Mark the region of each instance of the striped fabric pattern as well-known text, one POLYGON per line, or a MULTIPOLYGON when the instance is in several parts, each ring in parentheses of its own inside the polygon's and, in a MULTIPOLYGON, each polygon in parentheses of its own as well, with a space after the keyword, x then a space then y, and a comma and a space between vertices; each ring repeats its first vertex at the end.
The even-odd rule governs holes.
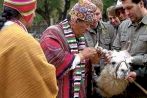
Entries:
MULTIPOLYGON (((67 39, 67 41, 69 45, 70 49, 73 54, 77 54, 86 47, 85 44, 85 40, 83 36, 77 39, 76 39, 75 35, 72 31, 70 27, 70 25, 69 25, 67 20, 64 20, 62 23, 64 31, 64 34, 67 39)), ((85 68, 85 61, 81 62, 83 63, 78 64, 74 70, 73 76, 74 86, 74 98, 78 98, 80 97, 79 93, 81 85, 81 84, 84 80, 85 68)))
POLYGON ((36 0, 4 0, 4 1, 3 5, 17 10, 24 18, 27 22, 29 21, 32 16, 35 12, 36 6, 36 0))
POLYGON ((29 3, 33 2, 37 0, 5 0, 3 1, 8 2, 12 4, 22 5, 22 3, 25 4, 31 4, 29 3))
POLYGON ((57 25, 56 25, 48 27, 47 30, 44 31, 42 36, 40 40, 40 43, 43 50, 49 63, 53 64, 56 68, 56 74, 58 82, 59 91, 58 93, 58 97, 56 98, 73 98, 73 93, 72 89, 73 79, 72 80, 73 74, 73 70, 68 70, 71 68, 72 64, 73 61, 75 56, 71 53, 66 39, 65 38, 63 31, 63 28, 61 24, 57 25))

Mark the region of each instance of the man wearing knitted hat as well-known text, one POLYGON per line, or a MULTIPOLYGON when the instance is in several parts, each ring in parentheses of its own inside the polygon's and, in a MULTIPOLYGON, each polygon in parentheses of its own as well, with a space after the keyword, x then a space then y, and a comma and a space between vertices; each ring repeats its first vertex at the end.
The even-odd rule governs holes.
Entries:
POLYGON ((0 78, 1 76, 0 83, 0 98, 56 98, 58 90, 56 79, 55 71, 55 67, 52 65, 48 63, 42 50, 38 42, 29 34, 28 33, 26 27, 30 26, 32 24, 35 14, 36 4, 36 0, 4 0, 4 4, 3 2, 4 8, 2 13, 0 16, 0 78))
POLYGON ((44 31, 40 41, 42 48, 43 49, 48 61, 49 62, 55 65, 58 82, 59 90, 58 98, 87 98, 86 94, 88 70, 92 70, 88 68, 89 66, 86 61, 97 53, 96 49, 91 47, 85 47, 85 40, 83 36, 84 33, 88 30, 89 30, 90 26, 95 20, 95 16, 96 6, 92 3, 86 0, 80 0, 79 2, 75 4, 71 10, 70 10, 68 18, 56 25, 51 26, 44 31))

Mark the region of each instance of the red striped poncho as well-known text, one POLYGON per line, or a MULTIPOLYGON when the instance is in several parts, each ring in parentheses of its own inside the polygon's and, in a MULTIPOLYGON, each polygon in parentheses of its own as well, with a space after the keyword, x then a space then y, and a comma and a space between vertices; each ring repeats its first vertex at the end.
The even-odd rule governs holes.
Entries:
MULTIPOLYGON (((60 25, 55 25, 48 28, 44 31, 40 41, 41 46, 47 58, 48 62, 54 65, 55 65, 56 69, 56 73, 58 81, 59 91, 58 98, 73 98, 73 70, 70 70, 71 67, 74 59, 74 54, 71 53, 70 50, 69 46, 67 42, 67 40, 64 35, 64 30, 62 24, 58 24, 60 25)), ((80 93, 79 91, 80 98, 86 98, 87 94, 86 96, 87 89, 90 89, 87 87, 87 78, 89 78, 88 80, 91 81, 91 77, 87 76, 91 74, 86 74, 91 71, 91 68, 85 68, 85 78, 83 82, 81 84, 80 93)), ((90 66, 85 66, 88 67, 90 66)), ((88 93, 90 93, 89 91, 88 93)))

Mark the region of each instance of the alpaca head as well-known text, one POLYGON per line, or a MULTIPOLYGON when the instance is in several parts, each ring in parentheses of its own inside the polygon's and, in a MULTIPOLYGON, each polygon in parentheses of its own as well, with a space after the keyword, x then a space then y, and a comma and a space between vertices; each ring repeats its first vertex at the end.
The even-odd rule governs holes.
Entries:
POLYGON ((131 58, 130 60, 131 57, 129 53, 125 50, 119 52, 115 51, 112 51, 112 57, 110 61, 110 65, 111 65, 113 70, 114 70, 113 74, 114 74, 116 78, 120 79, 124 79, 128 74, 130 72, 130 68, 131 58))

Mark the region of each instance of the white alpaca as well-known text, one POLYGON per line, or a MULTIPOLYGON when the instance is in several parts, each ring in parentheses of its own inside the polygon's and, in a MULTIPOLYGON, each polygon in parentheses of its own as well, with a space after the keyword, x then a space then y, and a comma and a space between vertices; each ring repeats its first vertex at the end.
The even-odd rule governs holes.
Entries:
POLYGON ((112 51, 112 57, 110 61, 110 64, 107 64, 101 72, 99 78, 98 76, 97 83, 98 89, 97 89, 100 94, 105 97, 112 97, 113 95, 117 95, 123 92, 126 88, 128 84, 128 82, 129 81, 125 80, 125 78, 128 74, 130 71, 130 67, 129 63, 131 63, 131 59, 130 59, 131 57, 127 51, 128 50, 124 50, 119 52, 115 51, 112 51))

